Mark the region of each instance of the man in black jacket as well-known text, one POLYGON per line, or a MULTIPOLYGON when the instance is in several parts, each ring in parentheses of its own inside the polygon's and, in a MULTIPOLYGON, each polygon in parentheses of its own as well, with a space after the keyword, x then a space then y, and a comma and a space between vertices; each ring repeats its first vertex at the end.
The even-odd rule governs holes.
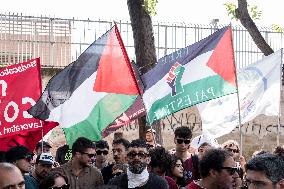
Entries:
POLYGON ((119 187, 124 189, 128 188, 139 189, 149 189, 154 187, 156 188, 167 189, 169 188, 166 180, 154 174, 148 172, 147 167, 150 161, 148 150, 146 147, 146 143, 145 141, 140 139, 136 139, 131 142, 129 147, 127 151, 127 159, 129 167, 127 169, 127 173, 125 173, 110 180, 109 184, 112 185, 119 186, 119 187))

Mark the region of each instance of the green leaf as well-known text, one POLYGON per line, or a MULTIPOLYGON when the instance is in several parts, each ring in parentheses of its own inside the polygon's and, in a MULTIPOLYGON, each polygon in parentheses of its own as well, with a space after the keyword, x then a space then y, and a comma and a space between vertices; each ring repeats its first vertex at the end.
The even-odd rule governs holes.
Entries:
POLYGON ((277 32, 282 33, 284 33, 283 28, 280 28, 282 27, 276 24, 272 24, 272 28, 277 32))
POLYGON ((143 6, 146 12, 151 16, 155 16, 157 14, 156 10, 156 6, 158 2, 158 0, 144 0, 144 2, 143 6))
POLYGON ((223 4, 225 7, 228 13, 228 16, 230 16, 232 20, 238 20, 236 16, 236 11, 235 13, 236 8, 236 5, 232 3, 228 2, 223 4))

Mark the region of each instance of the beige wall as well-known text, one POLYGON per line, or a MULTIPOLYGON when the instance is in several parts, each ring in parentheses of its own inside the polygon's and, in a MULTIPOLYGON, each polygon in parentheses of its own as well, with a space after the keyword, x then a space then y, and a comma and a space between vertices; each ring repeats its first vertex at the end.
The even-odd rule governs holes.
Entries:
MULTIPOLYGON (((251 155, 254 151, 262 149, 267 150, 271 150, 276 145, 277 125, 277 117, 258 116, 257 118, 252 121, 247 123, 242 126, 243 138, 243 144, 244 152, 245 156, 251 155)), ((187 126, 191 128, 194 136, 201 134, 201 121, 197 110, 194 106, 193 108, 189 108, 169 116, 161 121, 162 133, 163 137, 164 145, 167 149, 174 147, 173 139, 174 133, 175 128, 182 126, 187 126)), ((124 137, 130 140, 138 138, 138 125, 136 121, 135 121, 130 124, 118 130, 118 132, 123 132, 124 137)), ((49 140, 54 147, 53 150, 65 143, 65 138, 60 128, 56 128, 50 133, 49 140)), ((239 141, 240 137, 239 130, 237 127, 233 132, 222 137, 217 139, 220 144, 229 139, 234 139, 239 141)), ((51 76, 60 70, 54 71, 49 70, 44 72, 43 77, 43 89, 51 77, 51 76)), ((283 145, 284 143, 284 129, 283 116, 281 117, 280 140, 280 144, 283 145)), ((110 143, 113 139, 113 133, 105 139, 110 143)), ((281 101, 282 107, 282 112, 284 112, 283 95, 282 96, 281 101)))

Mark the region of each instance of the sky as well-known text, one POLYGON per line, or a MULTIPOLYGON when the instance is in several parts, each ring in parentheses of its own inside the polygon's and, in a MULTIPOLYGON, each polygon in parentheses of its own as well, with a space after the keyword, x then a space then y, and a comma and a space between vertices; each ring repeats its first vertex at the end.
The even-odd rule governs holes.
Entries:
MULTIPOLYGON (((22 13, 23 15, 34 16, 48 16, 62 18, 72 18, 98 20, 96 19, 107 20, 114 20, 116 21, 121 20, 125 21, 130 20, 129 17, 127 4, 127 0, 82 0, 78 1, 70 0, 11 0, 1 2, 0 13, 22 13)), ((158 0, 157 11, 157 15, 152 18, 156 22, 176 23, 185 22, 183 23, 209 24, 212 19, 219 19, 219 23, 224 24, 229 24, 231 21, 227 14, 226 10, 223 4, 226 2, 230 2, 237 3, 237 0, 158 0)), ((278 24, 284 27, 284 13, 283 8, 284 0, 248 0, 248 3, 252 5, 257 5, 263 12, 261 20, 257 22, 258 25, 265 26, 271 26, 271 24, 278 24)))

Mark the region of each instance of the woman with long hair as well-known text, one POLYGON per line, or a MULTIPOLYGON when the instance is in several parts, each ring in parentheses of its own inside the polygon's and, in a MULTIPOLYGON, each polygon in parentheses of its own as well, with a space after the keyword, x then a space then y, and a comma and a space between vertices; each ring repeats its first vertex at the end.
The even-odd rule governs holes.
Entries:
POLYGON ((171 158, 171 166, 170 170, 168 170, 166 175, 170 177, 175 181, 179 188, 184 187, 186 183, 185 184, 184 173, 183 163, 182 159, 174 155, 172 155, 171 158))

